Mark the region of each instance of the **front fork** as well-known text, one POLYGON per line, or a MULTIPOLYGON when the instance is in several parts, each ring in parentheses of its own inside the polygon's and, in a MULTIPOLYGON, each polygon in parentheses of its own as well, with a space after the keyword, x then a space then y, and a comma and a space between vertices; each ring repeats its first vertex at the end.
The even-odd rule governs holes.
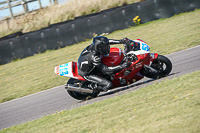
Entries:
POLYGON ((158 58, 158 53, 150 53, 150 57, 149 61, 150 61, 149 65, 145 65, 144 63, 144 68, 149 71, 155 73, 155 74, 159 72, 155 69, 151 67, 152 62, 156 59, 158 58))

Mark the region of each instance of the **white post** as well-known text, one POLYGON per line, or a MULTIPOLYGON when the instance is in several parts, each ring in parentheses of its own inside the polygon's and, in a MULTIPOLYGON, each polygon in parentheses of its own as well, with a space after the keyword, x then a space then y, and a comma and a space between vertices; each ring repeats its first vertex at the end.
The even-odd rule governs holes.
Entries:
POLYGON ((7 0, 7 1, 9 8, 11 16, 11 18, 15 18, 14 17, 12 10, 12 7, 10 1, 11 0, 7 0))

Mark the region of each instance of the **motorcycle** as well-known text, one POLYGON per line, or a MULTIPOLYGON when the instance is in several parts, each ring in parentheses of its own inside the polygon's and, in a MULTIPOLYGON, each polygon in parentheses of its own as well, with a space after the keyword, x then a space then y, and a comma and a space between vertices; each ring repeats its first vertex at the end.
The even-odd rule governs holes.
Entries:
MULTIPOLYGON (((170 60, 166 57, 157 53, 150 53, 150 48, 148 44, 142 40, 141 39, 137 39, 132 41, 137 42, 138 46, 135 50, 131 50, 131 51, 125 54, 123 50, 120 48, 115 47, 111 48, 110 47, 110 51, 109 56, 107 56, 102 58, 102 63, 103 63, 109 67, 110 66, 116 66, 121 64, 125 62, 126 61, 131 62, 131 64, 128 68, 124 69, 117 73, 112 75, 104 75, 104 79, 105 78, 111 81, 113 85, 112 89, 116 89, 115 88, 132 84, 144 78, 145 77, 152 78, 156 79, 161 78, 166 76, 171 72, 172 68, 172 64, 170 60)), ((65 88, 70 96, 78 100, 86 100, 88 99, 97 97, 101 91, 101 90, 96 89, 92 89, 88 87, 89 81, 87 81, 82 77, 78 74, 78 70, 77 63, 72 61, 65 64, 61 65, 55 67, 55 73, 58 75, 68 77, 70 78, 65 86, 65 88)))

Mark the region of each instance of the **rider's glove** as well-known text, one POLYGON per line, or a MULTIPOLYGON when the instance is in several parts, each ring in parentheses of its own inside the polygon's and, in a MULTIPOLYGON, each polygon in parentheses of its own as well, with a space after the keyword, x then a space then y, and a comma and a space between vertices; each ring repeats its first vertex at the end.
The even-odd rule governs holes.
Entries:
POLYGON ((125 53, 128 53, 129 51, 133 51, 136 49, 134 48, 138 46, 138 43, 131 40, 127 38, 125 38, 119 41, 124 44, 125 50, 124 48, 125 53))
POLYGON ((135 54, 131 53, 128 53, 125 55, 126 61, 131 61, 131 62, 135 60, 138 60, 137 56, 135 54))
POLYGON ((132 63, 130 62, 126 62, 121 65, 122 69, 128 68, 132 63))
POLYGON ((127 38, 124 38, 119 41, 124 44, 131 45, 131 41, 127 38))

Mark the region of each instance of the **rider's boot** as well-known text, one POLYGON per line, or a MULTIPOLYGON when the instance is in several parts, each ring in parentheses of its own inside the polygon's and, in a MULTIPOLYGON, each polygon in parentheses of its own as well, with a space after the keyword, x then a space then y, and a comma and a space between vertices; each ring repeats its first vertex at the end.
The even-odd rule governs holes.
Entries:
POLYGON ((108 90, 108 88, 100 86, 99 86, 96 88, 105 92, 109 91, 108 90))
POLYGON ((88 83, 88 88, 92 89, 93 90, 98 89, 96 90, 100 90, 106 92, 108 91, 108 88, 104 87, 101 86, 94 83, 90 83, 89 85, 88 83))

